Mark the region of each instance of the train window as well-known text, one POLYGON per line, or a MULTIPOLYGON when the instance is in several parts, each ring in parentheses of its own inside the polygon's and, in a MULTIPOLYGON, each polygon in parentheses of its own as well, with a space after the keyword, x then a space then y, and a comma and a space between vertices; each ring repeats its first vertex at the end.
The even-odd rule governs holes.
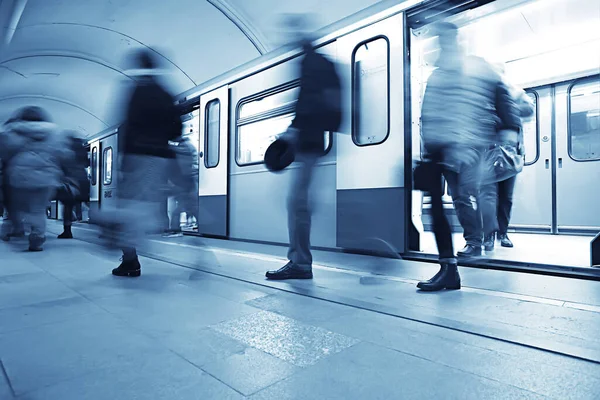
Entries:
POLYGON ((378 144, 384 142, 389 133, 389 100, 390 96, 389 75, 389 43, 386 37, 378 37, 362 43, 354 49, 352 60, 353 70, 353 92, 352 136, 355 144, 361 146, 378 144))
POLYGON ((204 151, 205 155, 204 163, 206 168, 213 168, 217 166, 219 162, 220 140, 220 101, 216 99, 211 101, 206 105, 205 114, 205 147, 204 151))
MULTIPOLYGON (((240 101, 238 108, 237 133, 236 163, 241 166, 264 163, 264 153, 270 144, 287 131, 294 117, 294 108, 299 91, 299 87, 295 86, 276 93, 263 96, 253 96, 254 99, 240 101)), ((330 150, 332 133, 325 131, 324 146, 325 153, 330 150)))
POLYGON ((282 107, 291 106, 296 102, 299 92, 299 88, 298 86, 270 95, 256 99, 252 101, 246 102, 240 106, 238 118, 246 118, 266 112, 282 107))
POLYGON ((113 155, 112 147, 107 147, 103 152, 103 185, 110 185, 112 182, 113 155))
POLYGON ((537 96, 537 92, 527 92, 527 95, 533 103, 535 109, 533 116, 523 119, 523 139, 525 150, 525 165, 532 165, 539 159, 539 133, 537 116, 538 112, 537 96))
POLYGON ((97 183, 97 165, 98 159, 97 152, 98 154, 98 149, 99 148, 95 147, 92 149, 91 164, 91 185, 95 186, 97 183))
POLYGON ((583 161, 600 160, 600 79, 597 78, 593 80, 582 81, 573 85, 569 91, 569 155, 576 161, 583 161))

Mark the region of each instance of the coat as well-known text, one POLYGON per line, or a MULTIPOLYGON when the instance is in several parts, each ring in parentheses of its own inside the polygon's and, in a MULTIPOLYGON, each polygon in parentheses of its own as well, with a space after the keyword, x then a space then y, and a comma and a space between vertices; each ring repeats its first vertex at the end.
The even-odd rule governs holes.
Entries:
POLYGON ((33 189, 50 188, 55 191, 62 183, 63 174, 62 165, 71 161, 74 155, 65 138, 58 130, 56 125, 50 122, 16 121, 5 126, 5 130, 0 136, 0 157, 4 162, 5 167, 4 171, 6 182, 9 187, 24 189, 33 189))
POLYGON ((67 138, 67 143, 72 151, 74 156, 68 160, 62 166, 64 175, 63 184, 57 194, 57 199, 63 201, 89 201, 90 191, 90 183, 86 169, 89 165, 88 154, 84 146, 84 141, 78 138, 71 136, 67 138))
POLYGON ((465 57, 460 68, 444 68, 443 63, 439 69, 434 70, 427 83, 422 106, 422 129, 423 141, 427 152, 435 152, 441 148, 454 147, 485 147, 493 142, 498 128, 519 131, 521 124, 517 108, 500 76, 485 60, 475 57, 465 57))

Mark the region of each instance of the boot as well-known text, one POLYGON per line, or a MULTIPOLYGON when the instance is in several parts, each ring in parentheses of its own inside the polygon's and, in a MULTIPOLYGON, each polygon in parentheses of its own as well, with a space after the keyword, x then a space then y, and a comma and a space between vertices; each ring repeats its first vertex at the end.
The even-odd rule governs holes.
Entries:
POLYGON ((64 226, 64 231, 58 237, 58 239, 72 239, 73 237, 72 233, 71 226, 64 226))
POLYGON ((141 274, 141 265, 136 255, 135 259, 126 260, 121 258, 122 263, 116 268, 112 270, 112 274, 116 276, 123 277, 139 277, 141 274))
POLYGON ((511 240, 509 239, 507 234, 500 234, 499 237, 501 244, 502 247, 506 247, 511 248, 513 247, 513 244, 511 240))
POLYGON ((484 236, 484 241, 483 245, 486 252, 491 252, 494 250, 495 244, 496 235, 494 231, 493 233, 484 236))
POLYGON ((458 252, 458 256, 467 257, 475 257, 480 256, 482 255, 482 251, 481 246, 476 246, 468 244, 462 249, 462 250, 458 252))
POLYGON ((457 290, 461 288, 461 282, 456 263, 447 263, 441 263, 440 271, 435 276, 429 280, 420 282, 416 286, 423 291, 439 291, 444 289, 453 290, 457 290))

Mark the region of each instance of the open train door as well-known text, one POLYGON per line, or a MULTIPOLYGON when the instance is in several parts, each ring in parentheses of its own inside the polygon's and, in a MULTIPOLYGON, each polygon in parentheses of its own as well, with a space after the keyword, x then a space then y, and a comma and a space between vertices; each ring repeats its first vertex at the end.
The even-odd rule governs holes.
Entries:
POLYGON ((227 237, 228 233, 228 111, 229 89, 225 86, 201 95, 199 112, 200 116, 199 170, 199 200, 198 233, 204 235, 220 237, 227 237))

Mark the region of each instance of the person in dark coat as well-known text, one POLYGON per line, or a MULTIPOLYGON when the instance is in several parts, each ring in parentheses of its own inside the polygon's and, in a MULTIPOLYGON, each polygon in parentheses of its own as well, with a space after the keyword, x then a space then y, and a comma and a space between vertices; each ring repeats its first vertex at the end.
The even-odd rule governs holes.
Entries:
POLYGON ((57 199, 63 203, 63 232, 57 237, 60 239, 69 239, 73 238, 71 226, 73 221, 73 212, 77 205, 89 201, 90 188, 90 184, 86 170, 89 164, 88 156, 85 146, 85 141, 79 137, 78 133, 73 131, 67 131, 64 134, 70 148, 76 156, 67 165, 63 165, 64 179, 63 183, 57 193, 57 199))
POLYGON ((182 124, 179 112, 174 103, 175 99, 158 79, 158 64, 154 54, 148 50, 140 50, 133 53, 131 58, 135 68, 136 84, 130 94, 124 123, 119 131, 120 149, 118 204, 119 210, 117 219, 123 228, 120 233, 123 256, 121 265, 112 271, 113 275, 127 277, 136 277, 141 275, 141 266, 137 256, 136 245, 147 232, 155 232, 159 230, 164 219, 160 215, 168 188, 168 176, 171 169, 170 165, 175 161, 175 153, 168 143, 181 135, 182 124))
POLYGON ((289 236, 288 263, 278 270, 266 272, 266 277, 273 280, 296 279, 312 279, 312 256, 310 248, 311 212, 309 205, 309 191, 315 166, 319 158, 325 154, 325 130, 334 131, 338 129, 340 116, 337 107, 330 107, 329 101, 339 100, 339 77, 333 63, 315 51, 308 35, 304 35, 300 41, 305 54, 300 67, 300 92, 295 107, 295 117, 286 134, 294 145, 296 153, 295 161, 300 164, 300 168, 293 171, 294 176, 288 197, 288 224, 289 236))

